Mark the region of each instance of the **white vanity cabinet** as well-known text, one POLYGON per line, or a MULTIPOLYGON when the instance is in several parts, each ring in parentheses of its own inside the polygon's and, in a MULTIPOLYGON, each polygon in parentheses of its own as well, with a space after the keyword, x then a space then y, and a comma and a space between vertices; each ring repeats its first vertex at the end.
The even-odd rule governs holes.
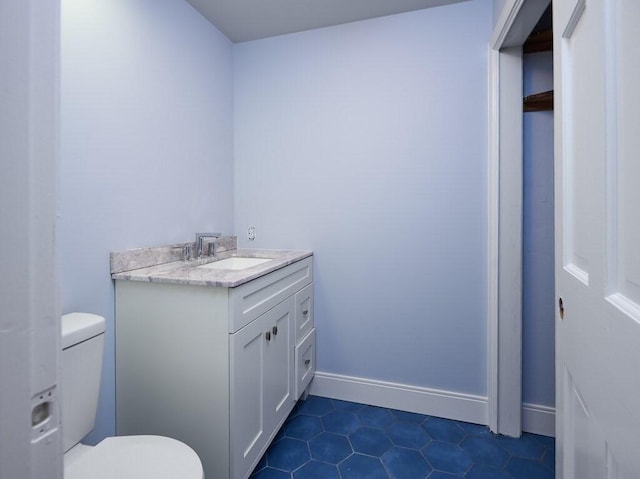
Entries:
POLYGON ((312 378, 315 370, 315 330, 313 326, 313 305, 312 260, 308 257, 234 288, 120 280, 116 280, 116 417, 117 435, 156 434, 169 436, 183 441, 196 450, 202 460, 206 479, 247 479, 312 378))

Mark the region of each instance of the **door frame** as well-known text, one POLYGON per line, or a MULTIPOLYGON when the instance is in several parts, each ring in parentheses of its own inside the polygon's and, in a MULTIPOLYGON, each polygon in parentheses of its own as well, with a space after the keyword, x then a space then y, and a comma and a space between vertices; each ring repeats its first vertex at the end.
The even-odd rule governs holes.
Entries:
POLYGON ((522 197, 523 121, 522 98, 522 45, 551 0, 507 0, 496 22, 489 45, 489 102, 488 203, 487 328, 488 339, 487 356, 487 381, 488 425, 493 432, 519 438, 522 432, 522 197))

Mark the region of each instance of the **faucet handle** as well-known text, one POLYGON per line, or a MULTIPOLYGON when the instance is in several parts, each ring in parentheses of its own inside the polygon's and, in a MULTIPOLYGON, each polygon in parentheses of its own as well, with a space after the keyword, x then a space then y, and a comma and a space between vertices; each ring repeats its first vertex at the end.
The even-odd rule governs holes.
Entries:
POLYGON ((216 240, 217 238, 209 242, 207 246, 207 256, 214 256, 215 254, 215 247, 217 242, 216 240))
MULTIPOLYGON (((213 239, 214 241, 208 243, 206 254, 208 256, 211 254, 212 250, 211 244, 215 244, 215 239, 219 238, 222 235, 219 233, 196 233, 195 236, 196 239, 197 255, 200 259, 205 253, 204 248, 204 239, 213 239)), ((212 252, 215 252, 214 248, 212 252)))
POLYGON ((183 247, 183 261, 187 262, 188 261, 193 257, 193 244, 189 243, 186 243, 183 247))

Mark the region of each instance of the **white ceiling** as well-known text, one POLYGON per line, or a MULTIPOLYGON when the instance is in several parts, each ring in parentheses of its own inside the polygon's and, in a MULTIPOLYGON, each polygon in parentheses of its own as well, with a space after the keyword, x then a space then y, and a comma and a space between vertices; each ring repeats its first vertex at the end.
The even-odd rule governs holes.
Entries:
POLYGON ((362 20, 459 2, 468 0, 186 0, 233 42, 243 42, 273 36, 362 20))

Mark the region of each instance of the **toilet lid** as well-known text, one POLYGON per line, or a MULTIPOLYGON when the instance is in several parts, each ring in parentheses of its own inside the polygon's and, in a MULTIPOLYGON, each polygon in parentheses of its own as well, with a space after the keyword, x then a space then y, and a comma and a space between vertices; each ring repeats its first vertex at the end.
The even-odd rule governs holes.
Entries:
POLYGON ((65 468, 64 479, 204 479, 201 462, 195 451, 185 444, 174 439, 160 436, 122 436, 107 438, 65 468))

